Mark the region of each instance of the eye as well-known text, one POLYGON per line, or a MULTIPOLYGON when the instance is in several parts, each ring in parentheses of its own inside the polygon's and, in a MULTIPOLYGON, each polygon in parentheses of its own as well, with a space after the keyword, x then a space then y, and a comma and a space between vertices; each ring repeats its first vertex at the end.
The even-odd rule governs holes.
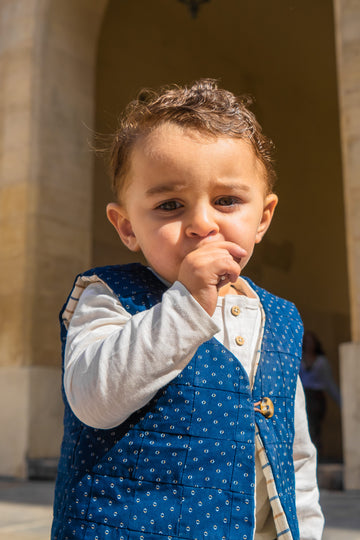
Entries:
POLYGON ((221 206, 227 207, 236 205, 240 203, 239 199, 235 197, 231 196, 224 196, 219 198, 218 198, 215 203, 216 205, 221 206))
POLYGON ((182 204, 177 201, 173 200, 169 200, 162 203, 156 207, 156 210, 168 211, 168 212, 176 210, 182 207, 182 204))

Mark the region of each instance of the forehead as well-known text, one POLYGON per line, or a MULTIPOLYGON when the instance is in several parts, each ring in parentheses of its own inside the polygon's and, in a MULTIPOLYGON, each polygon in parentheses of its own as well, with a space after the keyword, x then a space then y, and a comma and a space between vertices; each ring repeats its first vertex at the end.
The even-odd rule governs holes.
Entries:
POLYGON ((248 180, 248 184, 261 190, 264 195, 271 192, 265 167, 255 153, 253 146, 249 140, 224 136, 217 136, 192 128, 184 127, 168 122, 158 126, 151 131, 138 136, 131 149, 127 158, 127 169, 118 185, 117 197, 120 204, 125 205, 130 188, 139 190, 143 193, 151 189, 154 184, 163 184, 169 186, 169 182, 182 184, 184 179, 187 185, 193 190, 198 183, 198 176, 200 172, 217 182, 217 178, 221 177, 225 183, 234 185, 245 176, 248 180))
POLYGON ((209 167, 221 168, 225 170, 229 168, 248 171, 265 178, 265 169, 262 163, 256 155, 251 142, 247 139, 224 136, 217 136, 192 128, 184 127, 171 123, 164 123, 145 135, 139 137, 135 143, 130 156, 130 167, 134 170, 142 163, 163 169, 170 168, 182 170, 190 169, 195 170, 199 167, 203 170, 207 163, 209 167))

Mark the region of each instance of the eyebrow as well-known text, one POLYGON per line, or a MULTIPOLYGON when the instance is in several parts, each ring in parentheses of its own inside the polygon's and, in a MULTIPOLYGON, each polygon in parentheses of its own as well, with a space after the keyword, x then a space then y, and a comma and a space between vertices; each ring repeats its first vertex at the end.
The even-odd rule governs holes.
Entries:
POLYGON ((147 190, 146 189, 145 195, 149 196, 164 193, 174 192, 180 191, 186 187, 186 185, 181 183, 172 183, 170 184, 162 184, 152 187, 147 190))
POLYGON ((250 191, 250 186, 246 184, 237 183, 237 184, 229 182, 224 182, 219 184, 219 188, 223 188, 230 191, 239 191, 237 190, 246 191, 250 191))
MULTIPOLYGON (((164 193, 175 192, 179 192, 188 187, 186 184, 180 183, 173 183, 169 184, 162 184, 149 188, 145 193, 146 196, 150 196, 164 193)), ((229 182, 219 183, 218 187, 220 190, 223 189, 231 191, 236 191, 240 190, 245 191, 250 191, 250 186, 243 184, 237 184, 229 182)))

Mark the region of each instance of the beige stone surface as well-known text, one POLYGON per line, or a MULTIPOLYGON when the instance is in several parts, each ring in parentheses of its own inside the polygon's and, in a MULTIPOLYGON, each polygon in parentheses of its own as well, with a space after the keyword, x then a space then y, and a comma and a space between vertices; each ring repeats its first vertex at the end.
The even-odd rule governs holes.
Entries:
POLYGON ((74 2, 67 1, 63 2, 48 2, 48 9, 43 11, 44 17, 42 29, 46 47, 41 48, 36 114, 34 121, 37 125, 36 174, 38 184, 37 201, 37 222, 36 241, 34 253, 36 258, 36 275, 34 279, 34 300, 38 317, 37 324, 32 331, 32 342, 38 364, 59 366, 58 313, 69 291, 76 273, 90 266, 93 156, 87 141, 92 138, 94 99, 94 73, 97 36, 106 2, 85 2, 81 0, 74 2))
POLYGON ((35 0, 11 2, 3 0, 0 4, 0 28, 1 32, 0 65, 1 82, 0 105, 0 235, 0 298, 3 308, 4 335, 0 340, 0 365, 24 364, 59 365, 57 316, 76 272, 89 266, 90 260, 93 158, 86 139, 92 138, 94 87, 97 35, 106 1, 53 2, 49 0, 35 0), (39 321, 44 325, 40 332, 39 321))
POLYGON ((360 489, 360 336, 360 148, 360 64, 359 60, 360 48, 360 2, 345 0, 335 0, 335 23, 337 42, 337 51, 339 82, 339 98, 340 104, 345 207, 346 211, 347 250, 350 291, 352 342, 344 344, 340 347, 341 365, 342 415, 345 470, 345 489, 360 489))
POLYGON ((0 423, 2 430, 0 449, 0 476, 7 476, 26 477, 27 471, 27 459, 33 459, 58 456, 61 442, 62 432, 61 420, 63 415, 63 406, 61 398, 61 369, 34 367, 20 367, 0 367, 0 423))
POLYGON ((8 445, 0 450, 0 474, 22 476, 26 475, 26 458, 56 457, 62 429, 62 418, 59 370, 61 366, 58 321, 58 312, 68 293, 75 274, 90 265, 93 157, 86 140, 92 136, 94 100, 94 73, 98 33, 106 0, 65 0, 60 2, 49 0, 0 0, 0 236, 0 318, 1 334, 0 339, 1 401, 2 427, 8 445))
POLYGON ((352 339, 356 342, 360 341, 360 183, 359 175, 360 167, 360 124, 359 120, 360 100, 360 64, 359 60, 360 48, 360 2, 343 0, 334 0, 338 71, 339 75, 339 95, 341 118, 342 151, 343 157, 344 193, 346 215, 347 248, 350 286, 351 317, 352 327, 352 339))
POLYGON ((28 373, 26 369, 19 367, 0 367, 0 424, 2 427, 2 432, 0 448, 0 476, 7 476, 26 477, 26 456, 28 448, 29 412, 29 382, 28 373))
POLYGON ((56 457, 59 455, 61 442, 63 433, 62 421, 63 415, 63 404, 61 394, 61 368, 55 369, 47 367, 31 367, 27 371, 29 390, 29 425, 31 429, 29 433, 28 449, 28 459, 40 459, 46 457, 56 457))
POLYGON ((18 365, 29 361, 29 335, 27 293, 25 278, 28 258, 30 229, 28 221, 29 209, 32 203, 32 198, 29 191, 30 169, 31 71, 33 51, 33 44, 31 37, 34 28, 33 21, 28 15, 34 7, 34 1, 30 0, 22 11, 18 3, 3 1, 0 5, 0 33, 1 37, 0 58, 0 75, 1 79, 0 104, 0 255, 0 301, 1 305, 0 320, 1 333, 0 340, 0 365, 18 365))
POLYGON ((345 467, 344 481, 346 489, 360 489, 360 384, 359 366, 360 352, 360 343, 347 343, 341 345, 340 349, 341 361, 341 389, 342 395, 344 455, 345 467))

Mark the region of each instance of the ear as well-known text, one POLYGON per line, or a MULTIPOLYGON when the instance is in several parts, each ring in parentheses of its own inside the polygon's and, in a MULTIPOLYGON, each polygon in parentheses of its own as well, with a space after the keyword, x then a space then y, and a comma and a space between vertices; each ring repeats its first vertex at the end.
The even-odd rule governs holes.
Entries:
POLYGON ((125 209, 117 203, 109 203, 106 208, 107 217, 110 222, 116 230, 125 246, 130 250, 135 252, 140 251, 140 247, 138 243, 125 209))
POLYGON ((275 208, 278 202, 278 197, 273 192, 265 197, 264 204, 263 214, 256 234, 256 238, 255 242, 260 243, 262 239, 269 227, 272 220, 274 214, 275 208))

